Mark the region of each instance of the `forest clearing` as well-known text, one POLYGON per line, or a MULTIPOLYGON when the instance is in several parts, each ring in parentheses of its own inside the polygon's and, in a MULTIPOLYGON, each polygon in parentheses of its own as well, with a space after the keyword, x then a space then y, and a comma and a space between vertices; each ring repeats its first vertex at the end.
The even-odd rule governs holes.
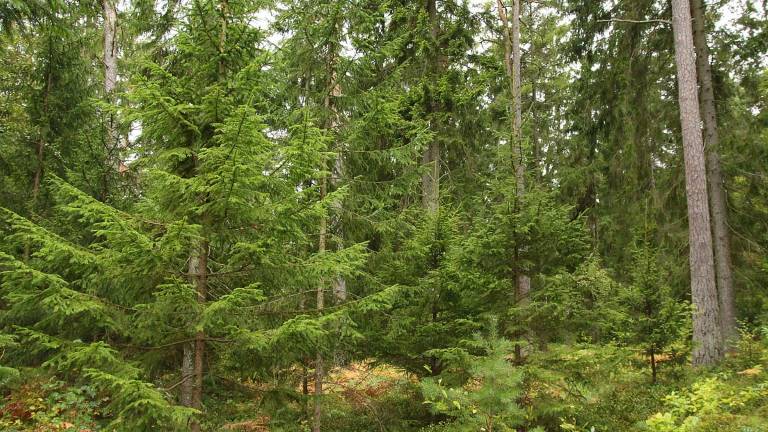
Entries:
POLYGON ((768 432, 768 2, 749 0, 0 0, 0 377, 0 432, 72 431, 453 432, 768 432))

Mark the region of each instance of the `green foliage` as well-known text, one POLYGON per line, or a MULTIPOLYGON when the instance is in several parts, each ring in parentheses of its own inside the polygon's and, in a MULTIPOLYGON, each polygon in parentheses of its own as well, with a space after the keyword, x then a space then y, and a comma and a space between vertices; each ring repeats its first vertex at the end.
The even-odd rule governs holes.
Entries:
POLYGON ((648 418, 645 422, 649 430, 664 432, 709 431, 730 431, 761 430, 768 427, 766 420, 768 412, 768 383, 765 372, 768 359, 765 341, 755 342, 754 335, 745 332, 730 360, 733 366, 749 364, 748 368, 727 369, 722 372, 698 377, 690 386, 666 395, 663 409, 648 418))
POLYGON ((433 413, 450 417, 451 421, 443 430, 459 431, 488 430, 513 431, 514 427, 523 423, 524 413, 518 402, 522 392, 523 375, 521 370, 512 367, 509 357, 513 351, 513 345, 496 335, 495 323, 492 323, 489 337, 477 341, 477 345, 483 348, 485 352, 483 356, 470 359, 467 372, 468 378, 463 386, 455 387, 443 382, 443 378, 426 378, 421 382, 425 402, 433 413))
POLYGON ((691 388, 681 393, 674 392, 666 396, 665 401, 666 410, 653 415, 646 422, 650 430, 665 432, 706 431, 728 431, 759 430, 766 427, 765 416, 765 409, 768 398, 768 387, 765 382, 751 382, 740 379, 735 382, 728 382, 722 378, 713 377, 702 379, 694 383, 691 388))
POLYGON ((593 256, 576 268, 573 273, 561 271, 544 279, 542 288, 532 294, 530 303, 522 306, 520 312, 530 324, 530 328, 537 333, 538 339, 545 343, 550 342, 581 341, 604 342, 619 339, 625 332, 629 319, 626 303, 621 296, 626 294, 622 286, 615 281, 593 256))
POLYGON ((54 430, 72 428, 76 430, 100 430, 100 423, 98 418, 102 412, 104 400, 100 398, 95 388, 89 385, 75 386, 44 376, 38 376, 25 370, 25 383, 7 397, 1 409, 0 424, 4 430, 13 431, 54 430))
POLYGON ((85 370, 85 377, 91 380, 97 387, 108 391, 111 396, 110 403, 107 407, 115 416, 109 427, 118 430, 152 430, 157 429, 174 430, 183 429, 187 424, 190 418, 198 412, 193 409, 174 405, 167 400, 166 395, 150 384, 139 380, 124 378, 102 371, 94 369, 85 370))
POLYGON ((685 365, 691 347, 685 187, 667 2, 653 0, 522 2, 521 105, 511 97, 505 32, 497 8, 510 2, 321 0, 117 1, 118 80, 114 93, 104 89, 104 10, 100 2, 0 0, 0 253, 0 388, 5 393, 0 428, 11 430, 99 429, 132 431, 205 429, 251 427, 302 432, 310 427, 314 397, 310 394, 318 354, 336 375, 361 362, 393 365, 403 376, 371 379, 362 391, 330 381, 320 401, 322 430, 544 430, 605 431, 760 430, 765 427, 765 335, 768 275, 767 75, 765 58, 768 24, 765 5, 749 0, 723 8, 710 5, 706 18, 721 144, 715 151, 722 161, 742 338, 716 371, 691 372, 685 365), (190 368, 198 370, 203 392, 199 410, 190 406, 190 368), (514 109, 522 113, 521 140, 511 140, 514 109), (438 197, 423 189, 428 174, 439 174, 438 197), (523 179, 514 170, 512 145, 520 145, 523 179), (519 275, 531 276, 531 292, 518 296, 519 275))

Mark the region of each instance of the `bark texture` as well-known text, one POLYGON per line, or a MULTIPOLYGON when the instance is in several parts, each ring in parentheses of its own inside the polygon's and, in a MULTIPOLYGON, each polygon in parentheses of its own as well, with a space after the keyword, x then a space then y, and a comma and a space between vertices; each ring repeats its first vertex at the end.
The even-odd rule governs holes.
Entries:
POLYGON ((713 238, 717 288, 719 297, 720 319, 724 341, 726 342, 736 336, 736 323, 734 297, 734 288, 730 237, 728 222, 727 200, 721 166, 716 110, 709 51, 706 38, 705 19, 705 8, 703 0, 690 0, 693 19, 693 31, 699 87, 701 115, 704 127, 704 144, 706 155, 710 210, 713 238))
MULTIPOLYGON (((102 5, 104 22, 103 35, 103 42, 104 88, 104 96, 108 103, 114 103, 114 94, 118 77, 117 48, 116 32, 117 28, 117 13, 115 3, 110 0, 103 0, 102 5)), ((102 177, 101 201, 105 200, 108 194, 110 170, 120 172, 124 169, 119 153, 119 144, 120 140, 117 122, 113 112, 109 112, 105 122, 105 138, 104 142, 107 158, 107 166, 102 177)))
MULTIPOLYGON (((192 342, 184 343, 183 348, 181 374, 182 383, 180 386, 180 404, 186 407, 193 407, 194 380, 195 372, 195 344, 193 340, 192 342)), ((196 280, 195 276, 199 271, 199 258, 196 250, 191 250, 187 270, 189 283, 196 287, 196 280)))
POLYGON ((105 78, 104 83, 104 88, 105 94, 110 95, 112 94, 116 86, 118 70, 117 63, 116 29, 117 15, 115 4, 109 0, 103 0, 102 4, 104 19, 104 37, 103 58, 105 78))
POLYGON ((185 343, 183 347, 181 375, 182 383, 180 386, 180 399, 179 401, 182 406, 188 407, 192 407, 193 380, 194 372, 194 354, 195 348, 194 343, 185 343))
POLYGON ((719 322, 719 308, 715 276, 709 213, 706 168, 700 122, 696 72, 689 0, 672 0, 673 27, 679 98, 681 125, 683 140, 689 231, 690 266, 692 298, 695 309, 693 317, 693 345, 692 361, 695 367, 716 364, 722 356, 722 340, 719 322))

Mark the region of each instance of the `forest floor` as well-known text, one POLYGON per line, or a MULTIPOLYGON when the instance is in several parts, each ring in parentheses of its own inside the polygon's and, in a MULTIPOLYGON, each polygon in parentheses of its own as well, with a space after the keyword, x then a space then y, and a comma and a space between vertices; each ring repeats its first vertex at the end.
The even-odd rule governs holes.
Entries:
MULTIPOLYGON (((675 356, 661 355, 659 382, 651 385, 646 359, 634 352, 596 347, 559 347, 540 358, 533 358, 527 369, 526 420, 542 425, 542 431, 560 431, 757 432, 768 432, 768 351, 760 342, 746 345, 726 359, 722 367, 715 370, 693 372, 675 356)), ((331 432, 374 432, 459 431, 449 426, 451 417, 431 415, 425 403, 420 380, 416 376, 394 366, 358 361, 331 369, 324 381, 323 430, 331 432)), ((67 382, 37 369, 29 369, 23 382, 6 391, 0 406, 0 430, 10 432, 87 432, 119 430, 109 424, 115 417, 107 408, 109 397, 86 384, 67 382)), ((268 386, 251 381, 222 378, 209 382, 202 430, 254 432, 308 431, 314 385, 310 378, 307 384, 308 396, 304 396, 300 370, 295 370, 268 386)))

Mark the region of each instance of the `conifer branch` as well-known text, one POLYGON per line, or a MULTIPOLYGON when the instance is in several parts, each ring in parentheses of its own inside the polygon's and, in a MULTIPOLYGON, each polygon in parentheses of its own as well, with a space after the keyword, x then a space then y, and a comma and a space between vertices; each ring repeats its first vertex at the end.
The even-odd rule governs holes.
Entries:
POLYGON ((623 23, 640 24, 659 23, 667 25, 671 25, 671 21, 667 20, 659 19, 653 19, 641 20, 627 19, 614 18, 610 19, 600 19, 595 22, 608 23, 623 23))

